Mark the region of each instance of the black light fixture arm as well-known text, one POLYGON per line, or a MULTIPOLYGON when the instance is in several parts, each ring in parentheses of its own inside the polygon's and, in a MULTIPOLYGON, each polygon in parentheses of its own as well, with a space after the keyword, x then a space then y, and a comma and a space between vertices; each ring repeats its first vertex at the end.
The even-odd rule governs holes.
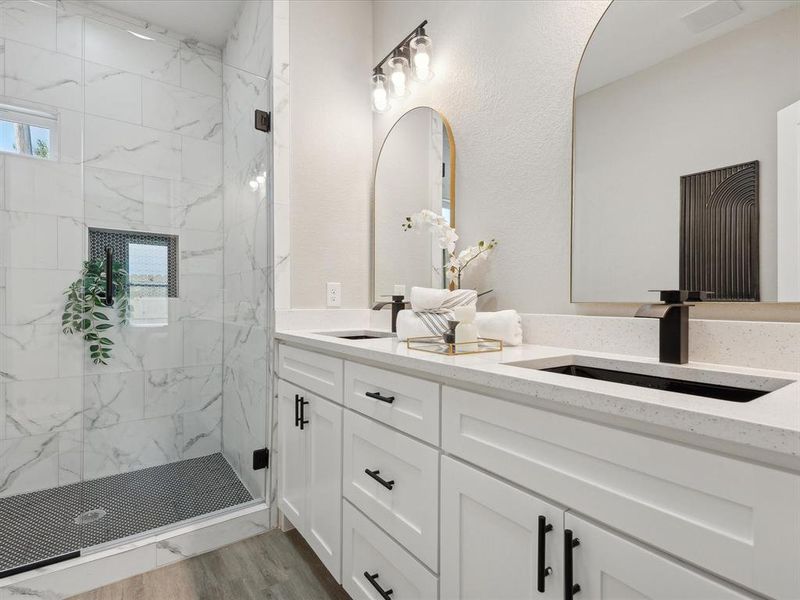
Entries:
POLYGON ((428 24, 428 20, 424 20, 383 58, 373 69, 373 73, 379 72, 387 61, 394 56, 397 51, 407 47, 411 39, 416 36, 425 34, 424 27, 428 24))

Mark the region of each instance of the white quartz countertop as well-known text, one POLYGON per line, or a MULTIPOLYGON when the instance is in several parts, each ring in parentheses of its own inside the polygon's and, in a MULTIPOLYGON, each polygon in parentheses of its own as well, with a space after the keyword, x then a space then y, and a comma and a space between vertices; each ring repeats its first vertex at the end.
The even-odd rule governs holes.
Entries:
POLYGON ((786 380, 788 384, 749 402, 734 402, 584 378, 509 365, 504 363, 577 355, 651 365, 659 365, 656 359, 529 344, 506 348, 501 352, 456 356, 442 356, 409 349, 395 338, 348 340, 308 331, 278 331, 275 336, 280 342, 414 374, 464 388, 475 386, 497 390, 500 396, 512 395, 515 401, 529 401, 536 406, 558 410, 559 406, 608 418, 619 418, 682 433, 681 439, 697 436, 756 450, 787 459, 789 467, 800 470, 800 373, 785 372, 692 362, 679 366, 670 365, 670 376, 677 377, 684 369, 688 379, 697 379, 699 369, 706 378, 717 375, 731 379, 726 384, 748 387, 748 382, 768 378, 786 380))

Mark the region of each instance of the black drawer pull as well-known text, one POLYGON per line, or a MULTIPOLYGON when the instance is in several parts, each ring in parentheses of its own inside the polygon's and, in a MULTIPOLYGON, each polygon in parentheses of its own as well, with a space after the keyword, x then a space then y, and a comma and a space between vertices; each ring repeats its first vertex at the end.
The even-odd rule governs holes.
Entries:
POLYGON ((545 537, 547 533, 553 530, 552 524, 547 524, 545 516, 540 515, 538 518, 538 538, 537 561, 537 590, 541 593, 545 593, 545 578, 552 573, 552 568, 545 565, 546 541, 545 537))
POLYGON ((564 594, 565 600, 573 600, 573 595, 581 591, 580 585, 573 583, 573 548, 579 546, 580 542, 579 538, 573 538, 573 531, 569 529, 564 529, 564 594))
POLYGON ((394 480, 387 481, 379 476, 380 470, 375 470, 365 469, 365 473, 386 488, 392 490, 395 483, 394 480))
POLYGON ((304 417, 304 409, 307 404, 309 404, 309 401, 305 401, 303 397, 296 395, 296 418, 295 425, 300 427, 301 430, 303 430, 305 425, 310 422, 304 417))
POLYGON ((385 600, 391 600, 392 589, 387 590, 383 590, 376 580, 379 576, 378 574, 370 575, 368 571, 365 571, 364 574, 365 578, 369 581, 376 590, 381 597, 385 600))
POLYGON ((370 398, 371 398, 390 404, 395 400, 395 396, 384 396, 377 392, 366 392, 365 395, 370 398))

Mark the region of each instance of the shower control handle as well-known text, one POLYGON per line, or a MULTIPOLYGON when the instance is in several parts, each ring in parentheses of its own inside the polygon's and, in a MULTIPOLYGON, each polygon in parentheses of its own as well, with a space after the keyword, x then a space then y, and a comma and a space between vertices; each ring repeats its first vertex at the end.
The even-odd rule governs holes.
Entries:
POLYGON ((105 251, 106 253, 105 269, 106 275, 106 280, 105 303, 108 306, 113 306, 114 302, 113 267, 113 251, 110 247, 106 247, 105 251))

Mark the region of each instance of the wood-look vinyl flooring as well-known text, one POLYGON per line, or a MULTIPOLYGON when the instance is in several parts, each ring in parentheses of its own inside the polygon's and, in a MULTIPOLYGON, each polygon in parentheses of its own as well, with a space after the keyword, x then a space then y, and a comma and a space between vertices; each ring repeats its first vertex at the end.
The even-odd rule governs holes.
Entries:
POLYGON ((285 533, 276 529, 266 533, 205 554, 175 563, 71 598, 71 600, 349 600, 348 596, 314 554, 296 530, 285 533))

